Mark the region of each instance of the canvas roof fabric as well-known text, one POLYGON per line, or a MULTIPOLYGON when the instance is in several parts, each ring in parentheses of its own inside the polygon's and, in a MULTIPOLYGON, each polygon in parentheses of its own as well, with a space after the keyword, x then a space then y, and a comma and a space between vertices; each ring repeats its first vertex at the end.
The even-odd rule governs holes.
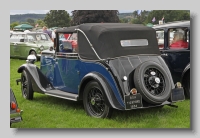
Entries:
POLYGON ((82 59, 94 60, 98 60, 98 58, 92 49, 90 43, 93 47, 101 59, 114 58, 124 56, 134 55, 145 54, 160 54, 156 37, 156 33, 155 29, 139 24, 116 23, 115 23, 85 23, 87 24, 82 24, 78 26, 75 26, 61 29, 56 31, 57 33, 61 32, 65 33, 69 33, 76 32, 76 28, 82 30, 85 34, 85 35, 82 32, 78 31, 78 40, 79 54, 82 59), (146 46, 134 46, 122 47, 120 41, 123 40, 131 40, 133 39, 144 39, 148 40, 148 45, 146 46), (87 37, 90 42, 89 44, 85 36, 86 35, 87 37))

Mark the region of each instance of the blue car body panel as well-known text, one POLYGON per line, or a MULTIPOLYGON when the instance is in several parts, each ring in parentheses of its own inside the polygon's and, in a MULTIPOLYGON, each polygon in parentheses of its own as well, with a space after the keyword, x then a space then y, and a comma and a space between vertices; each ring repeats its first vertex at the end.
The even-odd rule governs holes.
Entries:
POLYGON ((77 94, 79 93, 79 85, 81 81, 84 77, 87 74, 91 72, 96 72, 102 75, 106 80, 110 86, 116 98, 121 105, 124 106, 124 103, 116 84, 115 80, 112 76, 101 63, 95 62, 88 62, 82 61, 78 59, 57 58, 55 60, 52 58, 47 58, 42 55, 41 58, 41 65, 40 69, 43 74, 48 78, 53 85, 53 86, 59 90, 77 94))

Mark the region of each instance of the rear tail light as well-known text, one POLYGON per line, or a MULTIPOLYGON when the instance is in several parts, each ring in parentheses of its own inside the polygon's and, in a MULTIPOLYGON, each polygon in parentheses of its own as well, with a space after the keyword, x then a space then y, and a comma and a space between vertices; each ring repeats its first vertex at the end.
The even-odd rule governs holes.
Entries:
POLYGON ((16 109, 17 106, 15 102, 12 101, 11 104, 11 108, 12 110, 16 109))

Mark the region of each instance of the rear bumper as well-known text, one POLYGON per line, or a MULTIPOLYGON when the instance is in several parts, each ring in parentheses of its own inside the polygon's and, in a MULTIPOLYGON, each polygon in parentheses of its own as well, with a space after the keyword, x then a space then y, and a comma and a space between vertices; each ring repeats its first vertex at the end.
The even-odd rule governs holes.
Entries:
POLYGON ((18 113, 14 113, 10 114, 10 123, 16 123, 22 121, 22 116, 23 110, 22 110, 18 113))

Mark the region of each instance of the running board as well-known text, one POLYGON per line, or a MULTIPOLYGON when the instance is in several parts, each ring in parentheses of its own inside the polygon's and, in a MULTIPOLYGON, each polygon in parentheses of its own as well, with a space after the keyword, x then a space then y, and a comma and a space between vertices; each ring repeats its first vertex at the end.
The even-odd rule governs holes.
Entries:
POLYGON ((78 95, 77 94, 73 94, 68 92, 64 92, 59 90, 54 90, 56 89, 52 90, 49 90, 44 92, 44 94, 55 97, 66 99, 76 101, 78 100, 78 95))

